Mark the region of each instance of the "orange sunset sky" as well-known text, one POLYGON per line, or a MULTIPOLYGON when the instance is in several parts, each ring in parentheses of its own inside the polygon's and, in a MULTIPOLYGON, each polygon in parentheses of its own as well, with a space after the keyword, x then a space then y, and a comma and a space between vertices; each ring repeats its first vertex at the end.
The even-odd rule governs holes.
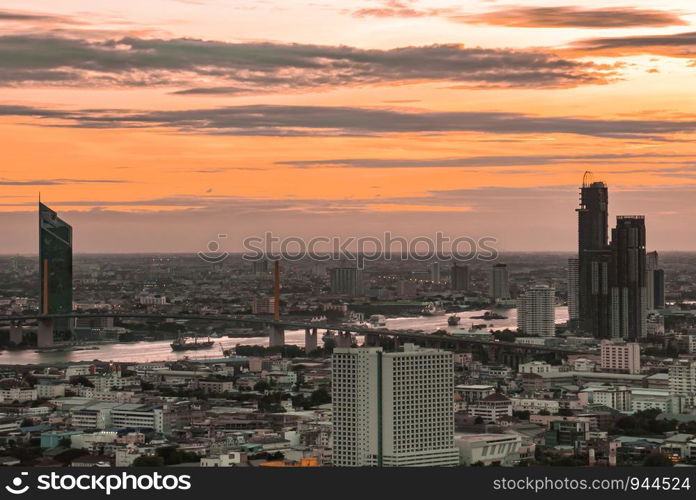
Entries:
POLYGON ((502 250, 573 250, 576 246, 576 204, 584 170, 610 185, 610 215, 645 214, 650 250, 696 250, 696 97, 696 4, 691 0, 652 2, 601 0, 149 0, 145 1, 3 0, 0 6, 0 190, 1 253, 36 253, 36 204, 38 195, 73 226, 76 252, 186 252, 200 250, 219 233, 230 234, 225 250, 239 250, 241 238, 270 231, 282 236, 378 235, 386 231, 410 237, 441 231, 454 236, 494 236, 502 250))

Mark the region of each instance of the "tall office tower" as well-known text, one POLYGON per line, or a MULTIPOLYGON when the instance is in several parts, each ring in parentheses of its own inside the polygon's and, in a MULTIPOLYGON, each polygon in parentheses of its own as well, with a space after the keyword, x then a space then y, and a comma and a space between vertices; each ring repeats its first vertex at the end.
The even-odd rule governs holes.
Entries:
POLYGON ((665 307, 664 290, 664 270, 659 268, 659 263, 658 252, 654 251, 646 254, 646 302, 648 311, 663 308, 665 307))
POLYGON ((468 291, 470 286, 470 282, 469 267, 465 265, 458 265, 455 261, 451 268, 450 289, 458 291, 468 291))
POLYGON ((578 303, 579 287, 579 262, 578 258, 568 258, 567 279, 567 297, 569 321, 570 326, 576 327, 579 317, 578 303))
POLYGON ((437 261, 433 261, 435 262, 432 262, 430 267, 431 277, 431 281, 434 283, 440 283, 441 279, 440 274, 440 263, 437 261))
POLYGON ((517 300, 517 313, 518 329, 525 334, 530 335, 544 337, 553 337, 555 334, 555 289, 546 285, 533 285, 526 290, 517 300))
POLYGON ((401 352, 383 352, 381 348, 335 348, 332 357, 332 375, 333 465, 338 466, 452 466, 459 464, 458 451, 454 444, 453 367, 452 352, 420 348, 411 344, 405 344, 401 352))
POLYGON ((354 296, 359 296, 363 294, 363 276, 362 269, 351 267, 340 267, 330 269, 330 281, 331 293, 334 294, 354 296))
POLYGON ((609 266, 612 259, 608 244, 608 188, 604 182, 593 182, 590 172, 586 172, 580 192, 580 207, 576 210, 578 214, 578 283, 578 317, 580 328, 598 338, 609 337, 610 330, 609 317, 609 266))
MULTIPOLYGON (((39 241, 40 313, 45 314, 71 313, 73 300, 72 295, 73 274, 72 259, 72 227, 57 216, 57 213, 39 201, 39 241)), ((57 335, 69 333, 69 320, 66 318, 54 319, 53 328, 57 335)))
POLYGON ((494 300, 503 299, 510 299, 510 290, 508 278, 508 270, 506 264, 495 264, 491 269, 489 285, 489 297, 494 300))
POLYGON ((637 340, 647 335, 646 320, 647 316, 646 289, 645 279, 646 273, 646 259, 645 244, 646 236, 644 216, 617 216, 617 226, 612 231, 612 241, 611 245, 612 259, 610 284, 611 288, 611 338, 621 338, 627 340, 637 340))
POLYGON ((665 308, 665 277, 663 269, 656 269, 654 272, 654 309, 660 309, 665 308))
POLYGON ((649 311, 655 309, 655 294, 654 296, 655 288, 655 272, 659 266, 658 259, 658 253, 654 251, 646 254, 646 271, 645 275, 646 295, 646 307, 649 311))

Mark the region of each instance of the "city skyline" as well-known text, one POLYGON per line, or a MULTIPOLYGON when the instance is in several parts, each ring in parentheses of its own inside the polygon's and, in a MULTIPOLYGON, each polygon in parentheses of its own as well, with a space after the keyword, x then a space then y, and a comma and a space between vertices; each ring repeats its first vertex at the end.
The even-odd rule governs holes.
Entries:
POLYGON ((429 234, 434 227, 459 235, 497 237, 501 251, 573 251, 577 186, 584 170, 591 170, 612 188, 610 216, 645 213, 649 247, 658 251, 696 251, 696 237, 682 229, 696 221, 689 202, 695 189, 693 167, 694 102, 688 83, 693 74, 694 13, 687 1, 672 0, 654 8, 631 8, 612 0, 586 5, 544 0, 516 7, 482 0, 469 2, 368 0, 317 4, 296 0, 289 2, 125 2, 98 9, 80 0, 60 2, 9 0, 0 12, 1 129, 7 145, 0 180, 4 194, 0 222, 14 237, 3 246, 2 253, 34 253, 33 211, 38 193, 73 226, 81 228, 74 241, 76 253, 196 252, 219 233, 231 234, 229 252, 245 236, 258 234, 258 228, 297 236, 370 234, 388 229, 410 237, 429 234))

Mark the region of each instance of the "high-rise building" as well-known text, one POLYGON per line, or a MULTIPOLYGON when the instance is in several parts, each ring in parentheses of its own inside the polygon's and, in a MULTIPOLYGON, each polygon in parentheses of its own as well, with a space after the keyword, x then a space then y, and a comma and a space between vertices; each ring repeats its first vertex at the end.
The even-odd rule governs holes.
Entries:
POLYGON ((646 237, 644 216, 617 216, 617 226, 612 231, 612 241, 611 245, 612 259, 610 283, 611 289, 611 337, 629 340, 637 340, 646 336, 647 332, 646 325, 647 313, 646 290, 646 260, 645 243, 646 237))
POLYGON ((654 272, 654 296, 654 309, 660 309, 665 308, 665 275, 663 269, 656 269, 654 272))
POLYGON ((579 262, 578 258, 568 258, 567 279, 567 298, 569 321, 571 326, 576 326, 579 318, 579 306, 578 302, 579 298, 579 262))
POLYGON ((658 252, 654 251, 646 254, 646 300, 648 312, 665 307, 664 286, 664 270, 659 268, 658 252))
POLYGON ((611 258, 608 242, 608 188, 604 182, 592 182, 591 173, 587 172, 584 177, 580 195, 580 207, 576 210, 578 214, 578 291, 578 316, 580 328, 598 338, 608 338, 610 331, 609 318, 609 269, 611 258))
POLYGON ((359 296, 363 294, 363 276, 362 269, 351 267, 339 267, 330 269, 330 279, 331 293, 339 295, 359 296))
POLYGON ((630 342, 603 340, 601 343, 601 369, 605 371, 635 374, 639 374, 641 370, 640 357, 640 346, 638 343, 630 342))
POLYGON ((470 286, 470 282, 469 267, 465 265, 458 265, 455 261, 451 268, 450 289, 458 291, 468 291, 470 286))
POLYGON ((492 300, 506 299, 510 299, 510 291, 507 264, 496 264, 492 266, 491 271, 489 285, 489 295, 492 300))
POLYGON ((453 367, 452 353, 444 350, 425 349, 407 343, 400 352, 383 352, 381 348, 337 348, 332 352, 333 464, 339 466, 452 466, 459 464, 458 451, 454 444, 453 367))
MULTIPOLYGON (((57 213, 39 201, 39 239, 40 313, 45 314, 55 314, 68 313, 72 312, 73 298, 72 294, 73 276, 72 253, 72 227, 57 216, 57 213)), ((64 318, 54 320, 53 327, 56 335, 67 334, 69 330, 69 320, 64 318)))
POLYGON ((555 334, 555 289, 546 285, 533 285, 517 298, 517 315, 518 329, 522 332, 528 335, 546 337, 553 337, 555 334))
POLYGON ((658 259, 658 253, 654 251, 646 254, 646 274, 645 278, 646 292, 646 308, 650 311, 655 309, 655 272, 658 268, 659 264, 658 259))
POLYGON ((440 267, 440 263, 437 261, 435 261, 431 263, 430 267, 431 277, 431 281, 434 283, 440 283, 441 279, 440 267))

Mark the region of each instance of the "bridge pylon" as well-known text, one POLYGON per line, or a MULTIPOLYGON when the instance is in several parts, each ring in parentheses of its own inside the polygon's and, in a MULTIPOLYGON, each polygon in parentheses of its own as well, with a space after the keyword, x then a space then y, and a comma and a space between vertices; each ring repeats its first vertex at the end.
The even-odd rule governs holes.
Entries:
POLYGON ((49 318, 38 319, 37 336, 37 347, 41 348, 53 346, 54 340, 54 323, 53 319, 49 318))
POLYGON ((318 332, 316 327, 311 328, 307 327, 309 328, 305 328, 305 353, 310 354, 318 349, 318 332))
POLYGON ((23 328, 21 322, 11 322, 9 329, 9 340, 11 344, 18 345, 23 342, 23 328))

